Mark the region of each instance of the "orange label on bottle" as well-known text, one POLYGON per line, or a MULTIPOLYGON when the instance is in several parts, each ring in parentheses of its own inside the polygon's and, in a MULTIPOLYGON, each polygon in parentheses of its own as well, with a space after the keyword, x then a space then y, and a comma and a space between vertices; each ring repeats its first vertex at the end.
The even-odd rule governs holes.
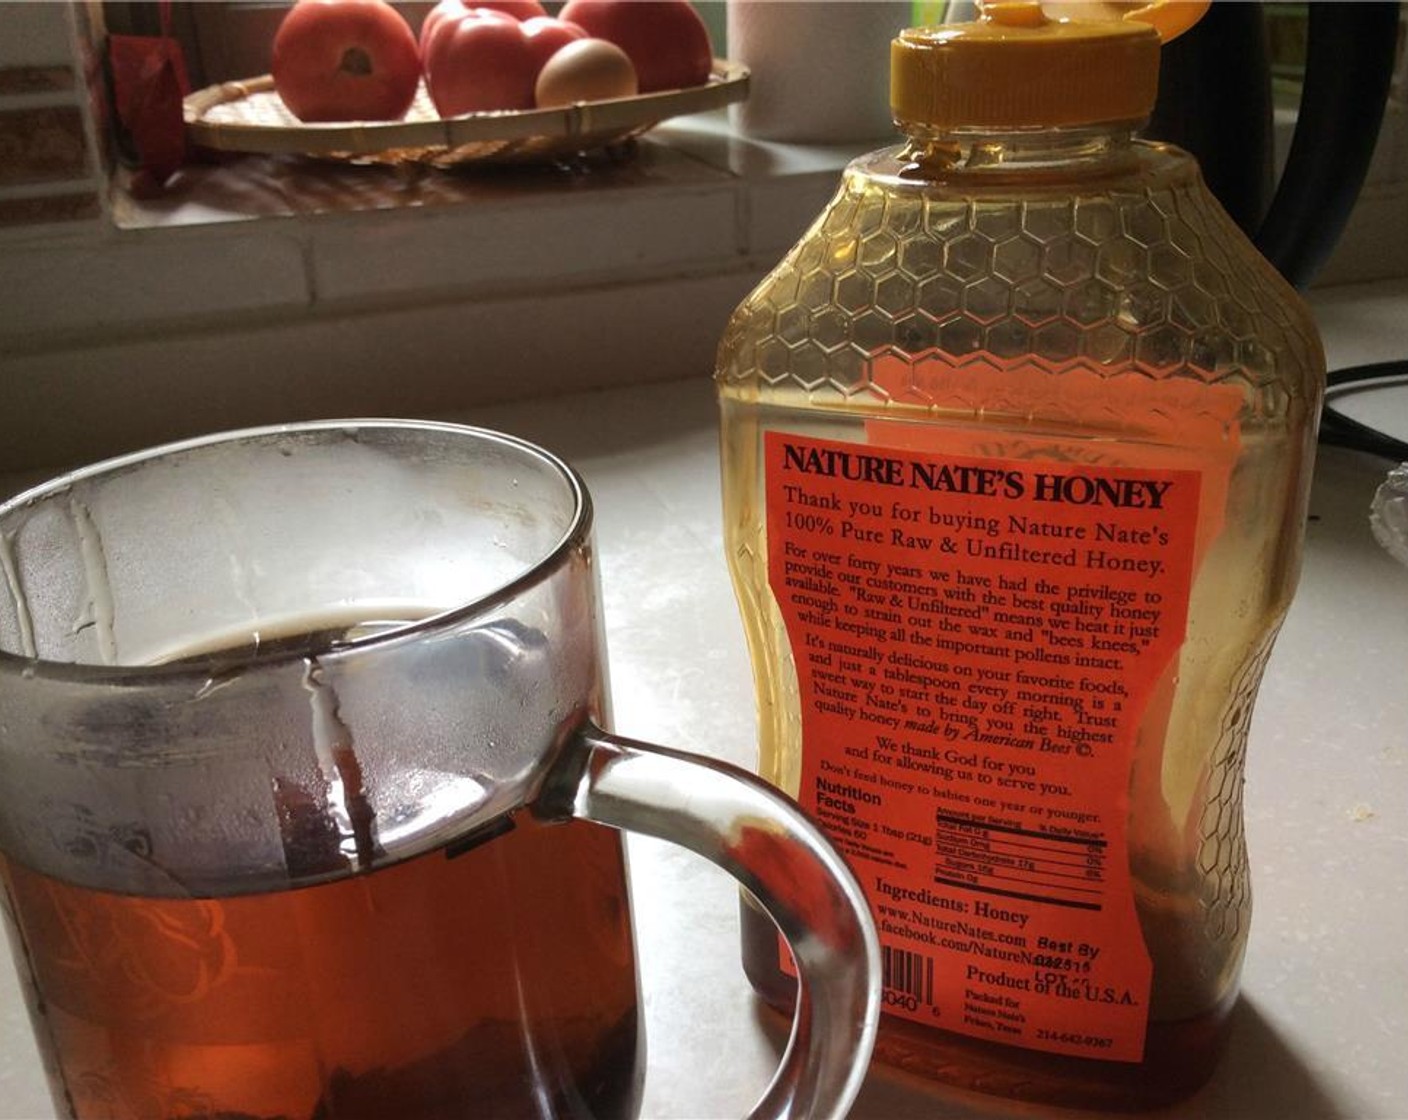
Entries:
POLYGON ((1049 457, 949 454, 904 433, 925 429, 882 421, 868 425, 869 443, 836 442, 772 431, 765 438, 769 581, 791 643, 798 679, 804 748, 798 797, 844 852, 867 892, 884 947, 885 1011, 916 1022, 999 1042, 1090 1058, 1141 1060, 1149 1012, 1151 965, 1135 907, 1127 840, 1132 762, 1141 727, 1163 726, 1166 683, 1184 636, 1194 560, 1216 527, 1199 524, 1200 491, 1220 479, 1164 461, 1136 466, 1049 457))

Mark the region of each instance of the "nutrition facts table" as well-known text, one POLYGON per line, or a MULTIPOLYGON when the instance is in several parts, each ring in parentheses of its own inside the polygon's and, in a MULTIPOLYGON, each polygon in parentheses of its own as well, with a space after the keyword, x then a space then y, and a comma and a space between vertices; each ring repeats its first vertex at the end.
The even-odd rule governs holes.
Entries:
POLYGON ((937 857, 935 882, 980 892, 1086 910, 1101 910, 1107 863, 1107 846, 1104 840, 1060 835, 1044 831, 990 823, 943 812, 936 816, 935 846, 937 857))

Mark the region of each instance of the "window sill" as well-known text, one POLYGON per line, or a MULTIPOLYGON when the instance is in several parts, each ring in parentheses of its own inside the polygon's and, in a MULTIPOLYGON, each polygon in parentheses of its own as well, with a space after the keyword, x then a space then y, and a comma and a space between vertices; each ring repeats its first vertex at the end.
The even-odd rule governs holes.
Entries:
POLYGON ((332 414, 433 415, 492 402, 613 385, 707 375, 728 313, 830 198, 841 166, 872 143, 837 149, 751 143, 733 135, 722 112, 678 119, 651 132, 629 161, 593 163, 577 170, 509 169, 469 173, 412 173, 256 157, 194 169, 177 190, 156 201, 115 198, 109 223, 7 238, 0 269, 8 306, 0 318, 0 417, 25 417, 24 423, 0 423, 0 470, 64 463, 213 428, 332 414))
MULTIPOLYGON (((115 183, 110 205, 111 227, 93 234, 43 237, 34 247, 53 261, 22 276, 23 259, 3 269, 25 305, 0 324, 0 331, 31 350, 87 333, 144 332, 153 324, 371 300, 401 302, 556 290, 673 275, 728 271, 773 258, 790 244, 834 189, 837 171, 864 148, 809 148, 746 142, 731 134, 722 113, 681 119, 652 131, 629 160, 592 162, 579 168, 484 169, 461 173, 317 163, 286 157, 244 157, 190 168, 162 198, 138 200, 115 183), (64 251, 84 256, 83 267, 65 267, 64 251), (85 288, 105 298, 82 299, 85 288)), ((21 259, 27 247, 22 240, 10 242, 21 259)))

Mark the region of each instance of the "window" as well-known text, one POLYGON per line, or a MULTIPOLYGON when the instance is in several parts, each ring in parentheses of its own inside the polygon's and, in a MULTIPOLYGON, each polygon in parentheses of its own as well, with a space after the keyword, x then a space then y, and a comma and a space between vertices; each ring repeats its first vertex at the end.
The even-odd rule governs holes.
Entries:
MULTIPOLYGON (((192 83, 196 88, 231 80, 237 80, 269 73, 271 44, 280 22, 291 4, 288 0, 231 0, 227 2, 186 2, 170 4, 171 31, 183 46, 192 83)), ((153 35, 163 33, 160 5, 149 0, 107 0, 103 7, 110 32, 153 35)), ((394 3, 417 33, 426 14, 434 5, 434 0, 398 0, 394 3)))

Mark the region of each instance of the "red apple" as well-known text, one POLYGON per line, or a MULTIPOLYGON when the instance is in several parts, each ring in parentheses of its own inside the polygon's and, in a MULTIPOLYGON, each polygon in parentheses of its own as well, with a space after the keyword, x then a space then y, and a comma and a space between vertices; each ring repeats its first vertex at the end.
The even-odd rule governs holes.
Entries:
POLYGON ((275 36, 272 51, 272 78, 281 100, 299 120, 314 122, 400 119, 412 104, 420 76, 420 64, 415 37, 399 12, 381 0, 301 0, 286 14, 275 36))
POLYGON ((626 53, 635 67, 641 93, 701 85, 708 80, 712 66, 712 48, 707 29, 688 0, 570 0, 560 12, 560 18, 581 26, 589 36, 613 42, 626 53))
POLYGON ((419 38, 422 54, 434 29, 446 20, 457 21, 465 16, 473 8, 497 11, 521 21, 546 16, 546 11, 538 0, 472 0, 468 3, 463 0, 441 0, 427 15, 422 23, 419 38))
POLYGON ((473 112, 529 109, 535 106, 535 86, 539 73, 548 59, 569 42, 586 38, 586 32, 572 24, 543 16, 533 17, 521 23, 501 11, 470 7, 457 16, 448 10, 423 38, 422 63, 430 96, 442 118, 473 112))
POLYGON ((443 118, 474 112, 533 108, 533 94, 538 66, 519 21, 501 12, 476 7, 457 18, 445 18, 435 27, 423 46, 422 65, 430 98, 443 118))
MULTIPOLYGON (((539 72, 549 59, 568 43, 587 38, 587 33, 581 27, 566 21, 549 17, 534 17, 523 21, 521 25, 524 34, 528 40, 531 53, 536 62, 536 68, 539 72)), ((538 75, 534 74, 535 83, 538 75)))

